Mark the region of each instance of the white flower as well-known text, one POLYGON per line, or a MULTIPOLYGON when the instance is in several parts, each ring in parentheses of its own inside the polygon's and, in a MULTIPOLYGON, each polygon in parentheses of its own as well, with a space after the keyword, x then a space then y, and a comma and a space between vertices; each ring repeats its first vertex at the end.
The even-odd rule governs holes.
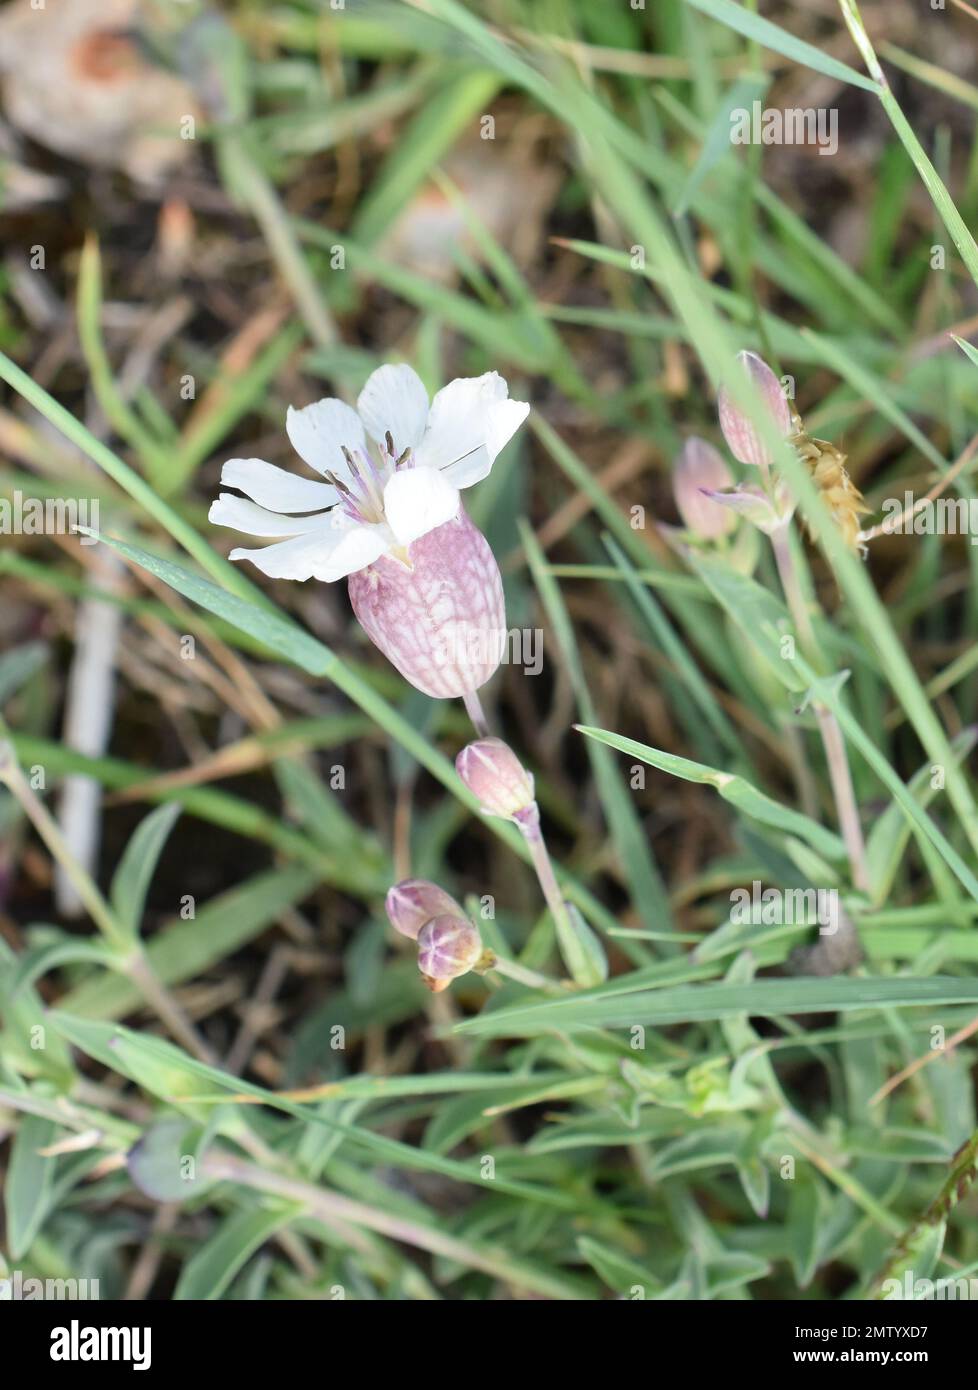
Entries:
POLYGON ((250 501, 226 492, 210 507, 209 520, 256 536, 288 538, 258 549, 234 549, 229 558, 250 560, 269 577, 334 581, 363 569, 387 553, 407 565, 409 544, 458 515, 460 490, 486 477, 496 457, 529 413, 529 404, 508 399, 508 384, 495 372, 450 382, 430 402, 419 376, 407 365, 384 365, 370 376, 358 399, 356 411, 337 399, 325 399, 299 410, 289 407, 286 429, 295 450, 326 482, 303 478, 258 459, 233 459, 223 466, 221 483, 239 489, 250 501), (377 445, 379 463, 370 453, 365 431, 377 445))

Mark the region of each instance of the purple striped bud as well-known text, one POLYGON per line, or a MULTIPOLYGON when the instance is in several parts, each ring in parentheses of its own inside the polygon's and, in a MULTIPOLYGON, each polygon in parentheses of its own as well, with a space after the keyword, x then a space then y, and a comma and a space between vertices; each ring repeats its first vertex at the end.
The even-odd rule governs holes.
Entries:
POLYGON ((385 905, 388 917, 395 930, 412 940, 417 940, 422 927, 434 918, 450 916, 464 917, 464 910, 450 895, 433 882, 418 878, 409 878, 393 886, 388 892, 385 905))
POLYGON ((460 506, 457 517, 420 536, 407 548, 407 564, 388 554, 348 577, 348 588, 354 612, 370 639, 413 686, 433 698, 451 698, 475 691, 489 680, 501 662, 507 636, 502 582, 498 566, 488 542, 460 506))
POLYGON ((703 539, 713 540, 731 532, 736 527, 736 518, 731 512, 718 505, 704 490, 713 491, 731 486, 734 481, 730 470, 718 450, 701 438, 693 437, 688 439, 676 460, 673 473, 673 490, 675 502, 686 528, 703 539))
POLYGON ((417 939, 419 951, 418 964, 427 985, 435 992, 443 991, 450 982, 473 969, 484 955, 484 948, 477 928, 467 919, 454 915, 442 915, 432 919, 421 928, 417 939))
MULTIPOLYGON (((732 399, 726 388, 721 387, 718 396, 719 420, 727 444, 735 458, 743 464, 765 467, 772 463, 771 454, 752 421, 732 399)), ((756 353, 744 351, 738 354, 738 360, 760 399, 760 406, 768 415, 776 431, 787 439, 793 430, 790 407, 779 381, 769 366, 756 353)))
POLYGON ((484 811, 489 814, 508 819, 514 819, 534 806, 534 778, 524 768, 507 744, 496 737, 486 737, 467 745, 456 757, 456 769, 460 778, 478 799, 484 811))

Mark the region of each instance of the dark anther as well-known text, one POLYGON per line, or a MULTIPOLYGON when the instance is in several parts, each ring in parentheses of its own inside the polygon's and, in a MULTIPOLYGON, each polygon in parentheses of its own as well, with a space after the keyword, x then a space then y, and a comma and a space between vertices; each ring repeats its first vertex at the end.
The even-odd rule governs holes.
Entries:
POLYGON ((348 486, 333 473, 327 470, 324 475, 327 480, 342 494, 348 496, 353 496, 348 486))

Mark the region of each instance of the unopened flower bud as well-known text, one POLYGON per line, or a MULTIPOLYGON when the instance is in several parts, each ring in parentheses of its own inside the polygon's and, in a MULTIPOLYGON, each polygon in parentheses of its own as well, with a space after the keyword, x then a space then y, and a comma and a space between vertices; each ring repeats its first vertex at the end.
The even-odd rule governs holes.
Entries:
POLYGON ((418 965, 426 984, 435 993, 445 989, 451 981, 467 973, 478 964, 485 951, 477 928, 466 918, 452 914, 434 917, 422 927, 417 938, 419 951, 418 965))
POLYGON ((385 904, 388 917, 395 930, 413 940, 417 940, 422 927, 434 918, 454 915, 464 919, 464 912, 460 905, 446 892, 433 882, 419 878, 411 878, 399 882, 388 891, 385 904))
POLYGON ((534 808, 534 778, 524 768, 507 744, 498 738, 486 737, 467 745, 456 757, 456 769, 461 779, 477 798, 486 813, 512 820, 534 808))
POLYGON ((686 528, 703 539, 713 540, 731 532, 736 524, 735 515, 720 506, 705 493, 733 485, 733 477, 725 461, 716 448, 700 438, 694 437, 687 440, 675 463, 673 474, 673 491, 676 504, 686 528))
MULTIPOLYGON (((726 388, 721 387, 718 397, 720 425, 729 448, 740 463, 758 466, 769 466, 772 461, 771 453, 752 421, 733 400, 726 388)), ((786 439, 793 430, 790 408, 779 381, 769 366, 756 353, 744 351, 738 354, 738 360, 752 385, 775 430, 786 439)))

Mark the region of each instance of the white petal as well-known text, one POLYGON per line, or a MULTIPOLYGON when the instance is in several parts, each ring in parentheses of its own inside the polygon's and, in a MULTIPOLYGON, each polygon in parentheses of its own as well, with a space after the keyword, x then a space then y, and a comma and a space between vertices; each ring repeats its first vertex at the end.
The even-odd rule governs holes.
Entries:
POLYGON ((388 525, 400 545, 406 545, 458 515, 460 500, 458 490, 437 469, 425 467, 402 468, 391 477, 384 490, 384 510, 388 525))
POLYGON ((458 488, 468 487, 487 476, 495 459, 528 416, 530 407, 528 403, 503 398, 489 409, 486 427, 486 441, 484 446, 443 470, 446 477, 458 488))
POLYGON ((389 540, 384 527, 351 524, 348 529, 335 527, 316 535, 300 536, 258 549, 234 549, 230 555, 231 560, 247 559, 269 577, 302 580, 313 578, 327 582, 332 582, 367 566, 386 551, 389 540))
POLYGON ((332 485, 303 478, 256 458, 228 460, 222 468, 221 484, 237 488, 262 505, 281 512, 308 512, 321 510, 337 501, 338 494, 332 485))
POLYGON ((297 580, 307 580, 313 577, 313 572, 319 546, 318 541, 305 536, 285 540, 259 549, 235 548, 230 553, 230 560, 249 560, 261 571, 270 577, 297 580))
POLYGON ((487 431, 486 447, 492 463, 528 416, 530 409, 529 403, 506 399, 498 402, 490 412, 487 431))
POLYGON ((331 523, 331 514, 323 513, 312 516, 287 516, 269 511, 231 493, 221 493, 218 500, 212 503, 208 516, 210 523, 226 526, 251 535, 262 536, 293 536, 326 529, 331 523))
POLYGON ((357 406, 359 414, 370 436, 379 443, 383 443, 387 430, 391 433, 398 457, 407 448, 416 449, 422 438, 428 417, 429 406, 427 393, 421 379, 411 367, 405 364, 393 365, 388 364, 377 369, 368 379, 358 399, 357 406))
POLYGON ((356 525, 343 535, 328 553, 322 552, 314 570, 314 578, 326 582, 333 582, 367 567, 387 551, 390 546, 390 536, 385 526, 356 525))
POLYGON ((508 385, 496 372, 490 372, 478 378, 456 379, 437 393, 433 399, 425 436, 416 452, 417 463, 448 470, 448 476, 458 486, 467 486, 487 475, 496 455, 525 417, 529 407, 523 403, 507 401, 508 385))
POLYGON ((352 451, 367 447, 362 423, 356 412, 342 401, 334 398, 327 398, 298 410, 290 406, 287 413, 286 431, 293 446, 302 459, 318 472, 332 471, 341 477, 347 476, 348 470, 342 450, 344 446, 352 451))

